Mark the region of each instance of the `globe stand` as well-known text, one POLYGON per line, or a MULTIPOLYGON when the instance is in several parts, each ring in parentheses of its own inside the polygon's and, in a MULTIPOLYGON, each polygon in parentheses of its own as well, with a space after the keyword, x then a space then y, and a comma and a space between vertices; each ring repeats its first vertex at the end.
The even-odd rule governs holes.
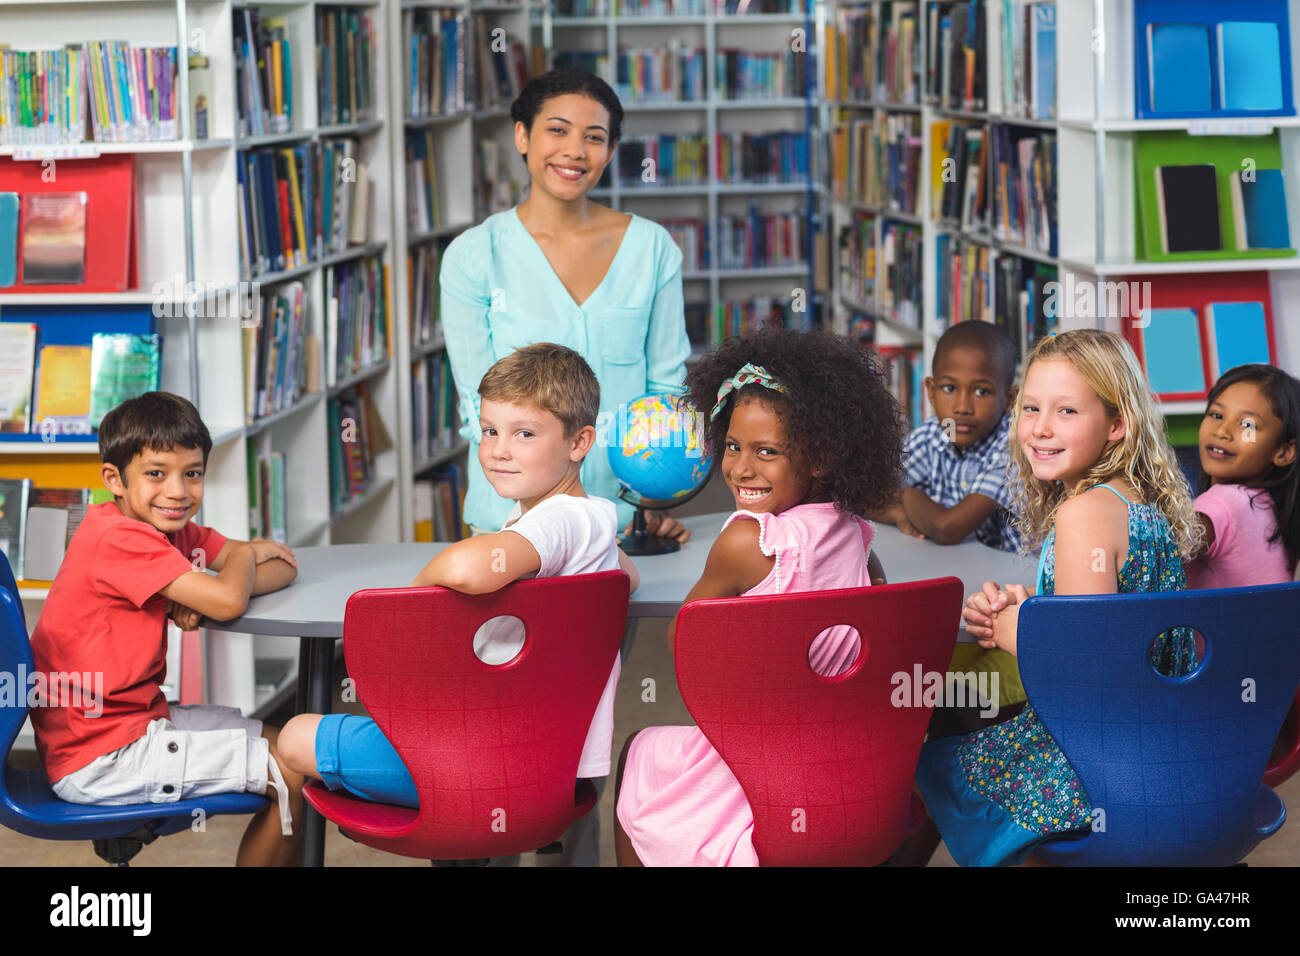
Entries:
POLYGON ((620 499, 636 507, 633 519, 631 532, 623 537, 620 543, 622 549, 628 556, 652 556, 678 552, 681 546, 678 542, 647 532, 646 511, 651 510, 667 512, 692 500, 710 483, 717 466, 716 461, 711 464, 707 475, 690 493, 670 501, 659 501, 629 497, 627 488, 620 488, 618 494, 620 499))
POLYGON ((672 553, 680 550, 680 544, 676 541, 655 535, 650 535, 647 529, 646 510, 643 506, 638 506, 634 514, 631 533, 623 537, 621 546, 624 552, 630 556, 651 556, 672 553))

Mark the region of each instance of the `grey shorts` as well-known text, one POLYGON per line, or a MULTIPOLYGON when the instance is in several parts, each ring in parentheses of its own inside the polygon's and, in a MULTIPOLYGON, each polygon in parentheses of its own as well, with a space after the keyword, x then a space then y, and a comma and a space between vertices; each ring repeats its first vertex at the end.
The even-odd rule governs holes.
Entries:
POLYGON ((266 793, 270 743, 261 736, 263 721, 243 717, 237 708, 202 705, 170 707, 171 718, 151 720, 143 736, 50 784, 61 800, 82 804, 116 805, 170 802, 228 792, 266 793))

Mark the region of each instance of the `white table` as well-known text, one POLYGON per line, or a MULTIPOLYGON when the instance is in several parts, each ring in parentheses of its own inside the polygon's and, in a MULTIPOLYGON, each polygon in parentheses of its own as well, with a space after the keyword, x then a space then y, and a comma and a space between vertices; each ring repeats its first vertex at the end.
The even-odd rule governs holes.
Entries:
MULTIPOLYGON (((244 615, 226 622, 203 621, 204 628, 237 632, 301 637, 297 712, 326 713, 332 708, 334 641, 341 637, 347 599, 359 589, 407 587, 427 562, 447 543, 373 543, 297 548, 298 576, 289 588, 252 598, 244 615)), ((993 550, 971 540, 955 546, 941 546, 904 535, 892 526, 878 525, 873 547, 891 584, 954 575, 963 581, 965 594, 979 589, 985 580, 1032 585, 1037 558, 1015 556, 993 550)), ((639 590, 631 597, 624 646, 625 654, 637 619, 673 617, 689 591, 701 575, 708 552, 728 513, 716 513, 681 519, 693 536, 676 554, 633 558, 641 578, 639 590)), ((323 862, 324 825, 318 814, 307 808, 304 824, 303 863, 318 866, 323 862)))

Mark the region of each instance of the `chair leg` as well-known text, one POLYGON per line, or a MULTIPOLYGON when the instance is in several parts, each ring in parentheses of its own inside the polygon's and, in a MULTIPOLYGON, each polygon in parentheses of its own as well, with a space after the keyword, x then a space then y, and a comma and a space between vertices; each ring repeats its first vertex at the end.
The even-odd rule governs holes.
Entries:
POLYGON ((111 866, 124 868, 129 867, 129 861, 140 852, 144 844, 139 839, 128 838, 94 839, 93 844, 95 854, 111 866))
POLYGON ((129 867, 129 861, 137 855, 143 847, 157 839, 157 835, 154 829, 158 822, 141 826, 137 830, 122 837, 92 840, 95 854, 113 867, 129 867))

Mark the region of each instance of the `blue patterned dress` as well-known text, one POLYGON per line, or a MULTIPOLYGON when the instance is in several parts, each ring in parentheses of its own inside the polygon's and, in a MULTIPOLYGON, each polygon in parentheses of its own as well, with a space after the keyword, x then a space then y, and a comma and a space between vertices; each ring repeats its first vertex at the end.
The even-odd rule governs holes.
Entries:
MULTIPOLYGON (((955 860, 962 866, 1014 865, 1026 858, 1037 844, 1056 835, 1091 827, 1092 807, 1078 777, 1030 705, 1012 719, 968 735, 931 740, 923 746, 916 778, 930 813, 955 860)), ((1117 578, 1120 593, 1185 590, 1183 565, 1166 517, 1152 505, 1130 503, 1108 485, 1102 485, 1128 503, 1128 556, 1117 578)), ((1151 648, 1152 665, 1170 676, 1188 673, 1196 666, 1197 656, 1193 632, 1180 627, 1159 636, 1151 648)), ((1047 537, 1040 561, 1037 595, 1053 595, 1055 529, 1047 537)))

